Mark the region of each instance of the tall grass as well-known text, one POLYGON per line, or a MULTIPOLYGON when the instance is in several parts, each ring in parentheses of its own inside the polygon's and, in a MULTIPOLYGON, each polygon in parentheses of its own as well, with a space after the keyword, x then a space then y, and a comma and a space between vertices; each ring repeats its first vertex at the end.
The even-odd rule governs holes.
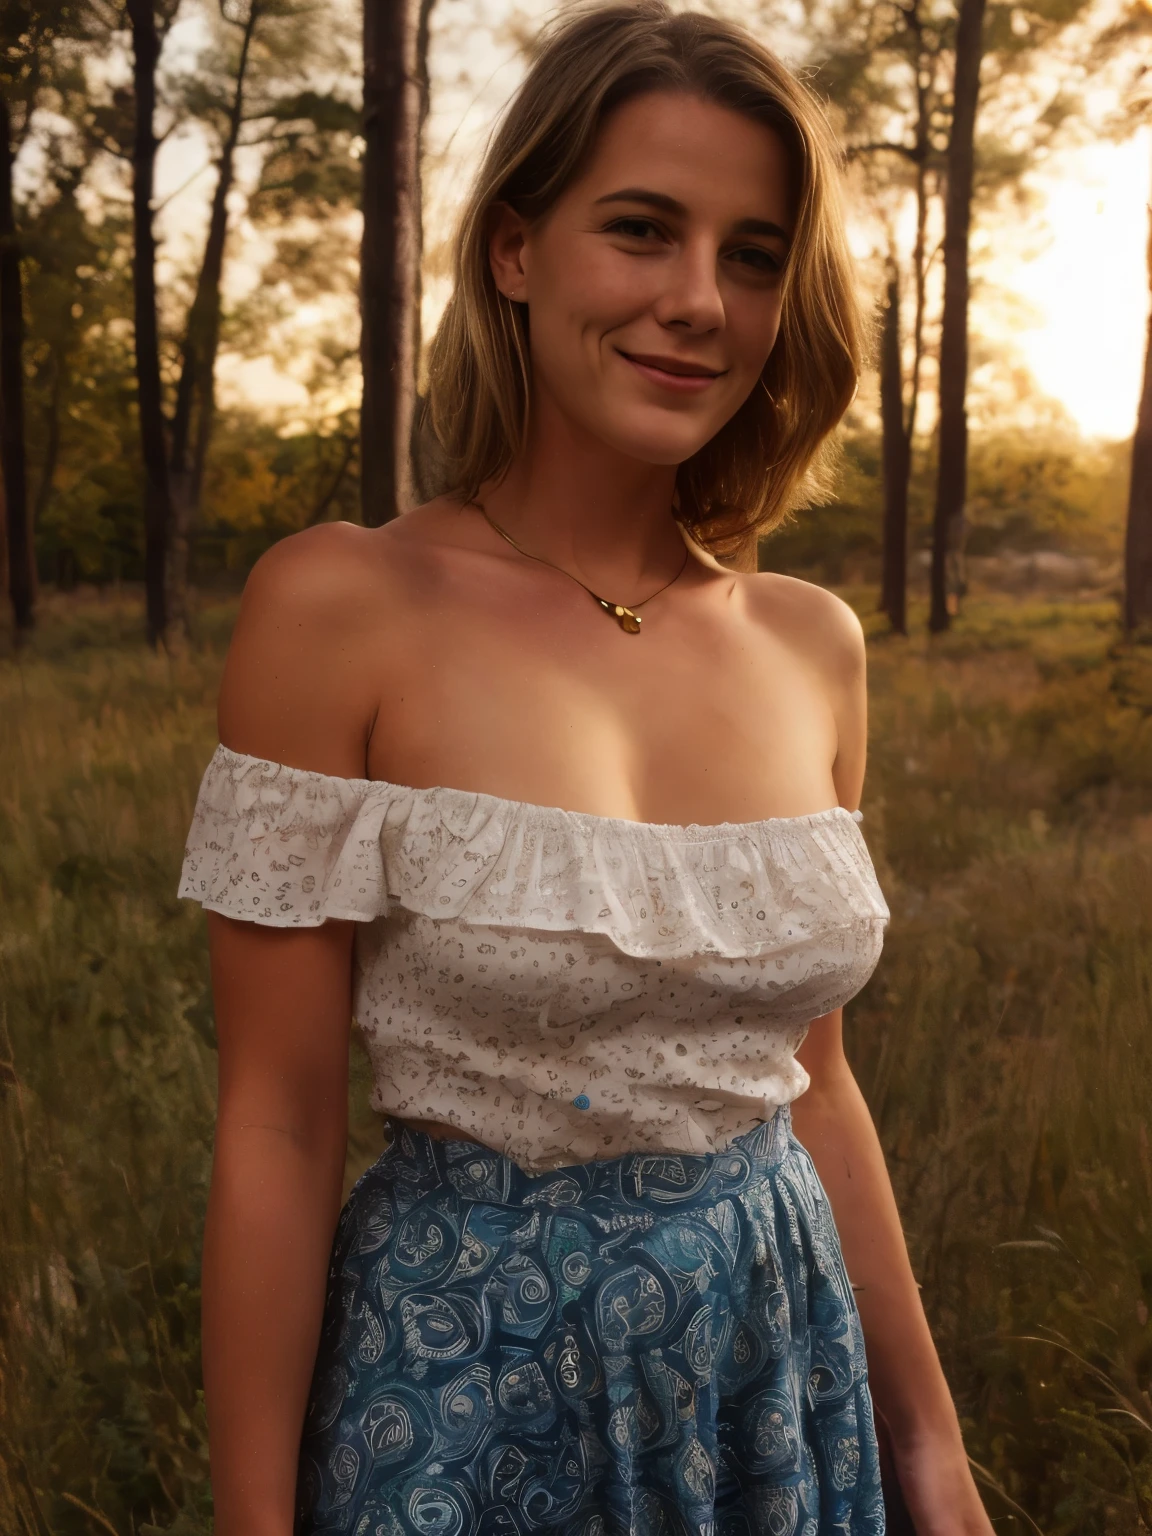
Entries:
MULTIPOLYGON (((1152 1098, 1152 655, 1116 647, 1113 606, 1024 604, 971 602, 955 633, 931 644, 872 638, 872 741, 865 828, 894 915, 884 960, 849 1014, 850 1049, 888 1150, 918 1276, 998 1529, 1062 1536, 1120 1536, 1152 1528, 1152 1154, 1146 1117, 1152 1098)), ((214 1038, 201 913, 173 895, 199 775, 215 741, 213 698, 232 610, 206 610, 197 649, 176 663, 145 652, 136 605, 76 601, 53 608, 24 657, 0 660, 0 1337, 0 1533, 135 1536, 152 1528, 197 1536, 210 1525, 198 1359, 198 1250, 209 1163, 214 1090, 214 1038)), ((350 1179, 377 1150, 360 1056, 356 1057, 350 1179)))
POLYGON ((135 644, 135 614, 112 606, 47 623, 32 652, 0 672, 0 886, 4 915, 0 954, 0 1051, 5 1059, 0 1259, 4 1282, 0 1478, 23 1523, 0 1528, 36 1532, 126 1531, 206 1510, 203 1412, 198 1395, 198 1253, 213 1113, 212 1026, 201 927, 174 895, 173 864, 192 808, 197 771, 211 736, 214 651, 175 667, 135 644))
POLYGON ((1090 1536, 1152 1529, 1152 1331, 1152 1170, 1147 1127, 1152 1078, 1152 654, 1116 646, 1112 606, 1001 605, 972 605, 956 633, 929 646, 876 639, 871 656, 873 713, 867 832, 894 915, 884 961, 848 1020, 855 1064, 881 1129, 925 1299, 994 1513, 1021 1506, 1045 1532, 1090 1536))

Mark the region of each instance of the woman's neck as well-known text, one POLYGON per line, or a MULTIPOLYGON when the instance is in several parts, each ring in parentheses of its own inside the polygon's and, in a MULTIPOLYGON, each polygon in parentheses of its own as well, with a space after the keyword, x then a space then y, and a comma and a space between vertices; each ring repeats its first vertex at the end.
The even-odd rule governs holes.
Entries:
POLYGON ((534 410, 528 443, 498 486, 485 486, 479 497, 489 515, 530 553, 554 562, 599 590, 631 591, 662 575, 682 559, 684 545, 671 511, 677 466, 647 464, 619 453, 546 406, 534 410))

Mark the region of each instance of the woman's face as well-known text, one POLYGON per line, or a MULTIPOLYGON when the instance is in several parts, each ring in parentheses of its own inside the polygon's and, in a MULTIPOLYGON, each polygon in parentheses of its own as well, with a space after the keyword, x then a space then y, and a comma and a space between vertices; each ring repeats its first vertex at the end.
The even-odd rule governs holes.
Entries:
POLYGON ((687 94, 658 91, 627 101, 606 119, 586 168, 542 219, 529 226, 507 207, 501 209, 490 247, 495 281, 505 295, 528 304, 531 360, 538 421, 551 405, 580 427, 626 455, 652 464, 679 464, 693 455, 731 418, 756 386, 780 328, 782 274, 793 228, 789 164, 784 144, 773 130, 723 106, 687 94))

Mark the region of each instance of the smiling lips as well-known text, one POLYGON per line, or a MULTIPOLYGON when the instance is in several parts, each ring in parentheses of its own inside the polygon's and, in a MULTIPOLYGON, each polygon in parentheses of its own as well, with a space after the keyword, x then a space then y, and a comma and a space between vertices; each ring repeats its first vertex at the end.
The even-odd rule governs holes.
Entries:
POLYGON ((653 382, 667 389, 681 393, 696 393, 705 389, 727 371, 710 368, 703 364, 683 359, 647 354, 631 354, 620 351, 620 355, 640 373, 653 382))

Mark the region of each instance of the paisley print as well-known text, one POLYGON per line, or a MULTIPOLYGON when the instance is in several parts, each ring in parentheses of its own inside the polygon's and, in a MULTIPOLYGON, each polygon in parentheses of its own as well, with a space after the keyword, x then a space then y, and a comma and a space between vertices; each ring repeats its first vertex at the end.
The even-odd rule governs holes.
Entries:
POLYGON ((540 1532, 600 1536, 882 1536, 885 1525, 860 1323, 825 1195, 784 1109, 719 1152, 705 1155, 639 1153, 536 1172, 468 1141, 438 1141, 393 1119, 391 1146, 355 1186, 341 1216, 333 1251, 321 1341, 301 1448, 295 1536, 524 1536, 540 1532))

